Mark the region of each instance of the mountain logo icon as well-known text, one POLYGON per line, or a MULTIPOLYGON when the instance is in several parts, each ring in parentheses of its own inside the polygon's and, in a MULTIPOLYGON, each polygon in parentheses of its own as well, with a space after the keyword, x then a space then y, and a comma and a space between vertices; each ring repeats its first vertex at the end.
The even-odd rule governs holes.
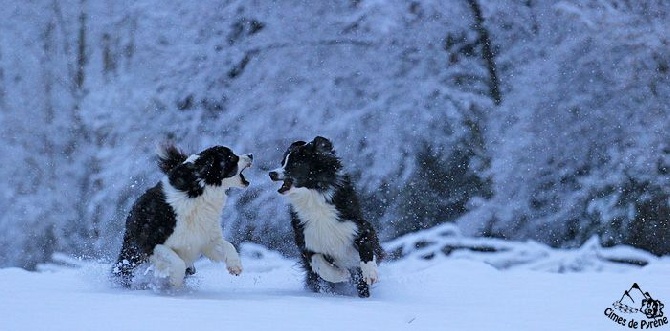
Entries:
POLYGON ((624 291, 624 292, 620 299, 612 304, 613 308, 620 312, 628 314, 641 313, 650 319, 663 317, 663 312, 664 304, 659 300, 654 299, 648 292, 643 291, 637 283, 634 283, 629 290, 624 291))

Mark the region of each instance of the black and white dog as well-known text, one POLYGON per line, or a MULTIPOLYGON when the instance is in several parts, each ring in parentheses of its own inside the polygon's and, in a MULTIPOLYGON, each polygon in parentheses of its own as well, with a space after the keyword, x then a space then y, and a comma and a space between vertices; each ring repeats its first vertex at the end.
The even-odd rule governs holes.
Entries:
POLYGON ((165 145, 159 150, 158 161, 159 167, 165 175, 158 184, 144 193, 135 203, 127 219, 122 247, 117 261, 112 270, 113 278, 122 285, 130 288, 133 284, 133 273, 138 265, 150 263, 156 277, 168 279, 170 286, 177 287, 182 285, 185 275, 194 273, 193 263, 203 255, 216 262, 225 262, 230 274, 239 275, 242 271, 239 255, 232 244, 224 240, 220 223, 223 208, 227 198, 226 191, 232 187, 246 188, 249 184, 241 172, 252 164, 253 155, 236 155, 228 147, 217 146, 209 148, 198 154, 188 156, 173 145, 165 145))
POLYGON ((369 286, 378 281, 377 265, 381 260, 384 254, 375 231, 371 224, 363 218, 356 193, 349 177, 343 172, 340 160, 336 155, 331 140, 318 136, 310 142, 296 141, 290 146, 283 156, 281 167, 268 174, 273 181, 284 181, 278 192, 288 198, 291 204, 291 222, 295 235, 295 241, 301 253, 301 263, 306 272, 305 284, 313 292, 330 291, 335 283, 351 282, 355 284, 359 297, 369 297, 370 293, 369 286))

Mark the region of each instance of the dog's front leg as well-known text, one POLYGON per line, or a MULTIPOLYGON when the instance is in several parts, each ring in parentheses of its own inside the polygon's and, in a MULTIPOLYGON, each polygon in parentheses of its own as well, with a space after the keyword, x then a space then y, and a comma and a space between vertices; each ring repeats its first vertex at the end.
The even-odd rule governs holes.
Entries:
POLYGON ((377 269, 377 265, 375 260, 371 260, 373 261, 365 262, 360 261, 360 266, 362 274, 363 280, 364 280, 366 284, 371 285, 377 282, 379 278, 377 269))
POLYGON ((238 276, 242 271, 242 267, 239 255, 234 246, 230 243, 221 238, 215 241, 209 245, 204 249, 203 253, 206 257, 215 262, 223 262, 225 263, 230 274, 238 276))
POLYGON ((164 245, 158 244, 155 248, 150 260, 154 267, 154 274, 158 277, 163 278, 167 277, 171 285, 175 287, 180 287, 183 283, 186 267, 185 263, 174 250, 164 245))
POLYGON ((379 277, 378 275, 376 259, 375 260, 373 245, 369 237, 370 236, 369 231, 365 231, 359 235, 355 242, 356 247, 359 253, 360 262, 360 266, 363 280, 367 285, 371 285, 377 282, 379 277))

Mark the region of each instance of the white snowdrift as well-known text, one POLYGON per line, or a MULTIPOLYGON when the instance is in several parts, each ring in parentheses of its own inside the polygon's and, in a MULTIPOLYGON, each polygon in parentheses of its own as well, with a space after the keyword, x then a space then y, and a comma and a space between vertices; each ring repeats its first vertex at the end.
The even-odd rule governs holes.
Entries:
MULTIPOLYGON (((223 265, 202 261, 196 264, 199 273, 187 280, 185 287, 179 291, 127 290, 111 287, 107 278, 110 265, 86 262, 64 256, 54 256, 61 264, 42 265, 37 273, 15 268, 0 269, 0 330, 220 330, 364 330, 610 330, 618 327, 602 313, 633 283, 637 283, 660 300, 670 300, 670 287, 667 282, 670 266, 668 259, 649 259, 646 266, 606 267, 601 257, 616 255, 616 259, 639 258, 642 253, 628 249, 603 249, 594 244, 578 250, 555 250, 533 243, 513 243, 491 240, 470 241, 461 237, 453 245, 496 248, 497 252, 476 252, 466 249, 454 250, 450 255, 436 254, 430 259, 421 258, 428 248, 417 249, 402 259, 380 265, 382 281, 375 286, 369 299, 328 294, 315 294, 303 290, 301 273, 295 262, 255 244, 242 244, 240 248, 245 270, 239 278, 228 275, 223 265), (556 266, 576 264, 582 266, 580 273, 554 273, 535 270, 556 270, 556 266), (503 271, 490 266, 508 266, 503 271)), ((440 247, 459 237, 436 231, 445 235, 428 237, 440 247)), ((389 244, 389 249, 401 245, 400 240, 389 244)), ((403 244, 419 240, 405 237, 403 244)))

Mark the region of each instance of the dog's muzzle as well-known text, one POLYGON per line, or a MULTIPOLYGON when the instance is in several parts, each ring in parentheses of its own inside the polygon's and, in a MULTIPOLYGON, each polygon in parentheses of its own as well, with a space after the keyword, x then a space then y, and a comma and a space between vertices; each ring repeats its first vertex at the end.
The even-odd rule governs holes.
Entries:
POLYGON ((284 179, 282 175, 279 172, 275 171, 271 171, 270 173, 269 171, 269 176, 272 181, 280 181, 284 179))
POLYGON ((252 166, 253 158, 253 154, 245 154, 247 155, 242 155, 240 158, 243 164, 242 163, 242 168, 239 173, 239 176, 244 187, 248 187, 251 183, 244 177, 243 172, 246 169, 252 166))
POLYGON ((269 176, 272 181, 283 181, 282 185, 278 191, 278 193, 283 194, 290 190, 292 188, 293 184, 293 180, 290 178, 285 177, 284 172, 283 174, 283 169, 280 169, 269 172, 269 176))
POLYGON ((282 195, 289 191, 290 191, 293 186, 293 182, 291 178, 285 178, 282 185, 278 190, 278 193, 282 194, 282 195))

